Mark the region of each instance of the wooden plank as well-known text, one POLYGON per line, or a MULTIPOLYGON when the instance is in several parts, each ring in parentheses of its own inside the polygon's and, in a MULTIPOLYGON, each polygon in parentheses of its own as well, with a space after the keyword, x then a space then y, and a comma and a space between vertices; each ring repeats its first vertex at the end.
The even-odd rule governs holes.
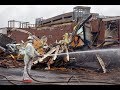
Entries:
POLYGON ((102 67, 103 71, 103 73, 106 73, 105 63, 103 61, 97 53, 96 56, 99 62, 101 67, 102 67))
POLYGON ((33 62, 33 64, 37 64, 38 62, 42 62, 45 58, 49 56, 55 51, 56 51, 56 48, 54 46, 50 51, 45 54, 44 55, 42 58, 40 58, 33 62))

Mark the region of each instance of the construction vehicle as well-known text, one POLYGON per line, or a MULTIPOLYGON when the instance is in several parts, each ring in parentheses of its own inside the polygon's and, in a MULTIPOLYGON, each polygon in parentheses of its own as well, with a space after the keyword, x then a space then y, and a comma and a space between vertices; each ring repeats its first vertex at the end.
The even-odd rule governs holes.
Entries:
MULTIPOLYGON (((76 66, 79 67, 84 67, 95 68, 99 67, 99 71, 101 66, 101 70, 102 68, 104 73, 106 72, 106 68, 109 69, 107 68, 119 67, 119 42, 120 37, 119 32, 119 17, 107 18, 101 18, 93 19, 89 21, 90 24, 90 29, 86 29, 87 26, 86 25, 87 21, 90 19, 91 15, 89 15, 87 19, 83 20, 83 22, 78 24, 75 29, 73 36, 73 39, 76 34, 83 38, 82 39, 82 40, 84 43, 83 47, 79 46, 81 48, 77 48, 76 50, 73 51, 86 51, 90 50, 91 52, 91 54, 87 53, 84 55, 87 55, 83 57, 84 54, 82 53, 80 54, 79 59, 76 59, 76 66), (99 50, 94 52, 93 51, 93 55, 91 50, 99 50), (97 25, 96 26, 93 24, 97 23, 97 25), (91 28, 92 27, 96 27, 95 29, 91 28), (86 57, 89 57, 89 59, 86 59, 86 57), (96 63, 97 60, 100 63, 96 63), (103 49, 104 53, 101 52, 103 49), (114 53, 115 51, 116 53, 116 54, 114 53), (83 32, 82 34, 80 33, 83 32), (82 65, 79 64, 81 63, 82 65), (81 28, 82 26, 82 30, 81 28), (85 61, 82 61, 83 60, 85 61)), ((75 57, 78 55, 72 55, 75 57)))
MULTIPOLYGON (((75 26, 75 30, 73 30, 72 35, 72 37, 70 41, 68 43, 68 39, 67 35, 66 38, 64 38, 63 42, 58 44, 58 47, 62 46, 66 48, 63 48, 63 52, 59 53, 58 53, 59 47, 56 51, 56 48, 53 49, 53 48, 42 58, 38 60, 37 59, 34 63, 34 65, 38 63, 40 64, 40 62, 42 62, 47 56, 51 56, 51 53, 52 55, 55 50, 56 52, 56 53, 54 57, 56 57, 54 60, 56 61, 54 62, 53 66, 61 67, 62 65, 63 67, 67 66, 68 67, 71 62, 71 60, 69 61, 70 58, 72 58, 68 53, 68 52, 72 47, 72 49, 75 48, 77 48, 73 50, 71 50, 75 52, 77 50, 77 51, 80 50, 86 50, 91 49, 90 46, 91 45, 87 42, 89 42, 86 38, 86 32, 84 26, 84 24, 93 16, 91 15, 90 15, 86 18, 88 19, 86 19, 81 22, 82 21, 78 22, 79 23, 75 26), (80 38, 80 43, 77 43, 81 45, 76 46, 78 45, 74 45, 74 40, 76 37, 80 37, 81 39, 80 38), (79 34, 78 31, 81 30, 82 27, 82 31, 79 33, 82 33, 82 36, 77 35, 79 34), (67 53, 63 55, 63 54, 60 53, 64 53, 64 51, 65 49, 67 53), (61 55, 60 57, 58 54, 61 54, 61 55), (63 58, 67 57, 66 58, 66 59, 63 58), (67 60, 67 61, 64 60, 68 59, 67 60), (56 56, 57 53, 57 57, 56 56), (84 38, 81 38, 82 37, 84 38)), ((99 62, 102 62, 104 64, 100 58, 101 61, 99 62)))
MULTIPOLYGON (((74 68, 78 68, 82 67, 97 70, 102 70, 105 74, 107 71, 107 69, 115 67, 119 67, 119 55, 117 54, 115 56, 114 51, 114 49, 116 53, 120 52, 119 51, 119 49, 115 49, 119 47, 119 26, 116 27, 116 21, 117 23, 119 18, 113 18, 105 19, 99 18, 91 20, 92 15, 90 15, 85 19, 83 20, 78 22, 78 23, 75 27, 72 33, 72 38, 70 42, 66 45, 68 49, 68 54, 64 52, 58 53, 55 62, 51 65, 58 67, 74 68), (81 39, 80 42, 78 46, 75 45, 74 40, 77 36, 78 37, 81 39), (118 35, 112 36, 111 36, 112 34, 110 33, 116 32, 116 30, 118 35), (64 59, 65 57, 69 57, 69 61, 68 59, 67 62, 63 62, 65 61, 64 59), (97 28, 96 29, 92 28, 93 29, 91 29, 91 25, 93 27, 93 26, 97 28), (97 21, 97 26, 91 24, 96 23, 97 21), (107 23, 109 22, 113 23, 111 22, 114 21, 113 24, 107 23), (101 52, 105 51, 105 54, 101 52), (87 26, 88 24, 89 23, 90 26, 87 26), (113 49, 112 49, 113 47, 117 47, 113 49), (88 51, 88 53, 85 52, 88 51), (111 55, 109 55, 106 54, 110 54, 111 55), (114 55, 114 57, 111 56, 114 55), (85 28, 88 27, 87 29, 85 28), (74 49, 75 48, 77 49, 74 49), (92 53, 89 53, 90 52, 92 53)), ((50 52, 52 53, 50 53, 48 52, 46 57, 52 55, 54 51, 56 51, 54 47, 50 52)), ((35 64, 39 63, 44 60, 42 59, 34 61, 36 62, 33 63, 35 64)), ((39 64, 38 67, 40 66, 39 64)))

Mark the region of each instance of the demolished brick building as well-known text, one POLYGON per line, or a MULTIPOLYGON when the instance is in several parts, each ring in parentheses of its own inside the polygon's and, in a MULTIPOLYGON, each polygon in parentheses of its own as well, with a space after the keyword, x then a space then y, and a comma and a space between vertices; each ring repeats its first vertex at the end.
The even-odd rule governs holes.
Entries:
MULTIPOLYGON (((70 12, 66 13, 50 18, 43 20, 45 19, 40 18, 36 19, 35 27, 31 27, 31 28, 28 26, 24 26, 23 28, 23 25, 19 24, 21 25, 17 28, 21 28, 30 32, 38 37, 40 37, 40 38, 45 35, 46 37, 47 35, 48 40, 48 44, 54 43, 57 40, 58 41, 62 39, 62 37, 65 33, 69 33, 73 32, 73 29, 77 22, 78 22, 78 18, 80 19, 81 17, 81 19, 86 17, 89 13, 90 15, 90 7, 76 6, 78 7, 74 7, 73 10, 73 12, 70 12)), ((13 31, 15 32, 12 32, 11 37, 11 38, 16 40, 18 44, 19 43, 21 42, 21 40, 26 41, 28 36, 27 34, 17 31, 13 31)), ((14 22, 15 24, 15 20, 13 20, 12 22, 11 20, 11 24, 9 20, 8 22, 8 29, 11 28, 15 27, 14 22)), ((95 18, 99 16, 99 14, 95 13, 91 13, 94 19, 95 18)), ((9 35, 11 32, 8 32, 9 35)), ((25 25, 27 25, 26 23, 25 25)))

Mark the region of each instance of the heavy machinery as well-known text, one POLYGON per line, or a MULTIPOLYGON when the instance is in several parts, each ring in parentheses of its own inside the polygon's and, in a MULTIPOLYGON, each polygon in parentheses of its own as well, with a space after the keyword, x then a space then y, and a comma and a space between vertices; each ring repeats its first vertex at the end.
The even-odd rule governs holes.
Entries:
MULTIPOLYGON (((87 21, 91 18, 91 15, 89 15, 87 19, 83 20, 83 22, 78 24, 75 29, 73 36, 74 39, 75 34, 79 34, 77 35, 81 37, 81 38, 84 43, 85 44, 81 47, 82 46, 75 47, 77 48, 73 51, 82 51, 71 55, 72 57, 76 57, 76 61, 73 62, 76 63, 72 66, 81 67, 96 68, 96 70, 100 70, 100 68, 102 69, 104 73, 106 72, 106 68, 108 69, 110 68, 119 67, 120 63, 119 62, 119 42, 120 44, 119 39, 120 39, 119 34, 119 17, 107 18, 101 19, 103 18, 99 18, 95 20, 94 19, 89 21, 90 25, 90 27, 96 27, 95 29, 93 28, 87 29, 86 26, 87 21), (98 23, 96 24, 98 25, 93 25, 92 26, 93 22, 95 22, 94 24, 98 23)), ((72 46, 74 45, 69 45, 72 46)))
MULTIPOLYGON (((81 67, 96 70, 102 70, 105 74, 107 71, 107 69, 118 67, 120 66, 119 59, 119 26, 118 24, 119 18, 103 18, 91 19, 92 15, 89 15, 87 18, 80 21, 78 23, 75 27, 72 33, 72 38, 69 43, 65 44, 59 44, 56 46, 60 45, 67 46, 68 52, 66 51, 67 53, 64 52, 65 48, 63 51, 63 52, 58 53, 55 61, 51 66, 59 67, 74 68, 79 68, 81 67), (74 45, 76 44, 74 41, 77 37, 79 40, 78 44, 80 45, 74 45), (68 59, 66 63, 64 57, 69 57, 69 61, 68 59), (116 33, 117 31, 117 35, 116 33)), ((52 53, 57 50, 54 48, 49 52, 48 51, 47 56, 45 55, 46 58, 48 56, 57 55, 52 53)), ((34 64, 39 64, 38 67, 40 67, 40 62, 44 60, 38 59, 39 60, 35 60, 34 64)))
MULTIPOLYGON (((63 66, 61 67, 68 67, 72 65, 71 63, 75 63, 75 60, 71 60, 69 59, 74 59, 72 58, 77 59, 75 58, 77 55, 76 56, 72 55, 69 55, 69 53, 71 53, 77 51, 89 50, 91 49, 89 41, 90 42, 88 39, 87 41, 85 28, 84 24, 93 16, 91 15, 89 15, 85 20, 81 21, 79 21, 77 25, 76 24, 75 28, 72 33, 72 37, 70 41, 68 40, 69 38, 67 34, 66 35, 63 41, 64 42, 57 43, 57 45, 50 50, 45 56, 44 54, 44 57, 39 59, 35 61, 34 60, 34 66, 36 66, 35 64, 40 64, 40 62, 44 61, 45 58, 51 56, 52 56, 52 55, 55 51, 55 54, 53 58, 55 59, 52 59, 56 61, 55 62, 51 64, 54 66, 59 67, 63 66), (77 41, 79 45, 77 45, 79 46, 75 45, 75 43, 74 39, 77 38, 77 36, 79 40, 77 40, 77 41), (63 52, 59 52, 60 47, 65 47, 61 49, 64 51, 63 52), (81 33, 82 33, 82 35, 78 35, 81 33), (72 48, 72 52, 71 51, 72 48)), ((97 55, 96 56, 100 58, 97 58, 100 64, 104 69, 104 72, 106 72, 104 63, 101 58, 97 55)), ((76 67, 75 64, 71 67, 76 67)), ((80 56, 79 59, 81 59, 80 56)))

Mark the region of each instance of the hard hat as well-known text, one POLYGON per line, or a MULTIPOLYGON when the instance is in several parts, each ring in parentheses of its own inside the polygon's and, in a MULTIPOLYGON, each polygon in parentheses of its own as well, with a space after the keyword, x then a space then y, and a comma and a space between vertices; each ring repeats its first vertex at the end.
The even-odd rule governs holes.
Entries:
POLYGON ((26 39, 31 40, 33 40, 33 38, 34 37, 30 36, 26 39))

